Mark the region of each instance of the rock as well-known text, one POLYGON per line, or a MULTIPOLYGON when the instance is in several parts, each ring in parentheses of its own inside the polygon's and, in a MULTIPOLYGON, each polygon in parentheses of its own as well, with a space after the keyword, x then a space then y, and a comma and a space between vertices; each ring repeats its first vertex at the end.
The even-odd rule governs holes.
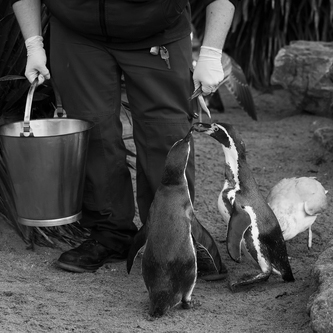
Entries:
POLYGON ((333 127, 321 127, 323 128, 318 128, 314 133, 314 138, 322 144, 328 151, 333 152, 333 127))
POLYGON ((329 127, 333 128, 333 117, 332 119, 323 117, 315 117, 315 118, 311 124, 309 129, 312 134, 317 130, 324 127, 329 127))
POLYGON ((307 308, 311 319, 311 328, 316 333, 322 333, 333 332, 333 287, 332 289, 333 281, 333 242, 331 242, 328 247, 319 257, 313 269, 313 274, 318 284, 318 288, 316 293, 310 297, 307 308))
POLYGON ((280 85, 285 89, 287 89, 290 93, 292 103, 300 110, 322 116, 333 117, 333 42, 294 41, 281 49, 276 56, 274 62, 274 68, 271 80, 271 85, 280 85))

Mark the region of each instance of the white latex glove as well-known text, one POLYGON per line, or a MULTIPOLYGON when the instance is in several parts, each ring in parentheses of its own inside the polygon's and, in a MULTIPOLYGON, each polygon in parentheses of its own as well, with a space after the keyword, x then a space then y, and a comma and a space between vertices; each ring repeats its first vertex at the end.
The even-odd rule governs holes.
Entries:
POLYGON ((46 61, 47 61, 43 43, 43 36, 34 36, 27 39, 25 43, 27 50, 27 62, 26 66, 25 75, 31 84, 38 76, 38 84, 42 84, 45 79, 50 79, 50 74, 48 69, 46 66, 46 61))
POLYGON ((216 91, 221 84, 224 78, 224 73, 221 61, 222 55, 222 51, 218 49, 210 47, 202 46, 200 50, 199 58, 196 64, 193 75, 193 79, 196 90, 201 86, 202 94, 204 96, 208 95, 216 91))

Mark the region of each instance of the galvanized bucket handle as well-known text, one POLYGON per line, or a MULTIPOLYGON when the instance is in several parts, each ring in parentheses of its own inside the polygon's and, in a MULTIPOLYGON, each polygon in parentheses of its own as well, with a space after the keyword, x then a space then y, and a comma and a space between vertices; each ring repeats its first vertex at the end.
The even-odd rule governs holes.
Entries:
POLYGON ((33 136, 33 133, 31 132, 30 121, 31 109, 33 97, 33 94, 37 86, 38 82, 38 76, 32 83, 29 89, 27 96, 26 104, 25 109, 23 127, 23 132, 19 135, 26 137, 33 136))
MULTIPOLYGON (((21 136, 27 137, 34 136, 32 130, 30 126, 31 110, 34 92, 38 84, 38 77, 36 77, 36 78, 32 83, 29 89, 27 96, 26 104, 25 109, 23 125, 23 132, 20 133, 20 137, 21 136)), ((53 79, 51 79, 51 82, 53 89, 56 101, 56 108, 54 114, 54 118, 61 117, 67 117, 67 115, 65 111, 62 106, 62 101, 61 103, 60 95, 53 79)))
POLYGON ((67 115, 62 105, 62 104, 59 92, 56 85, 54 80, 52 79, 50 79, 53 89, 56 102, 56 108, 54 114, 54 118, 61 117, 67 117, 67 115))

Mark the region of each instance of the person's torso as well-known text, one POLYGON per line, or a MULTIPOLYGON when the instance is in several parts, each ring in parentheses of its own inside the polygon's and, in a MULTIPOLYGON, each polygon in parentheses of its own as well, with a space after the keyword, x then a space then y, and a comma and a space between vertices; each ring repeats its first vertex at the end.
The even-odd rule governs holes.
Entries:
POLYGON ((179 39, 190 33, 190 8, 187 0, 101 0, 97 1, 77 0, 44 0, 45 3, 50 11, 57 19, 68 27, 81 34, 116 45, 122 48, 129 48, 136 45, 146 45, 150 39, 152 44, 157 37, 164 41, 179 39))

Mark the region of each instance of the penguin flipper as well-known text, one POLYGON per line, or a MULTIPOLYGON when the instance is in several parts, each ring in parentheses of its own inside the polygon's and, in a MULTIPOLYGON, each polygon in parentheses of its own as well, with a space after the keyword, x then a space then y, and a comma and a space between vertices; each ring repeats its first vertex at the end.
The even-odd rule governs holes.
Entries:
POLYGON ((208 281, 213 280, 225 279, 227 272, 227 268, 222 262, 220 254, 216 244, 213 238, 210 234, 198 220, 194 214, 191 220, 191 230, 197 252, 197 260, 198 270, 200 273, 200 278, 208 281))
POLYGON ((239 204, 235 202, 232 214, 228 225, 227 238, 227 249, 230 256, 235 262, 240 262, 241 254, 241 242, 245 232, 251 224, 251 219, 249 215, 239 204))
POLYGON ((268 272, 262 272, 255 276, 244 280, 240 280, 236 282, 232 283, 229 283, 229 289, 234 292, 238 287, 247 286, 256 283, 260 283, 266 281, 267 281, 271 274, 271 271, 266 271, 268 272))
POLYGON ((137 255, 140 250, 144 245, 145 247, 146 239, 146 225, 143 225, 135 236, 131 247, 130 248, 127 258, 127 270, 128 274, 130 273, 132 266, 137 255))

